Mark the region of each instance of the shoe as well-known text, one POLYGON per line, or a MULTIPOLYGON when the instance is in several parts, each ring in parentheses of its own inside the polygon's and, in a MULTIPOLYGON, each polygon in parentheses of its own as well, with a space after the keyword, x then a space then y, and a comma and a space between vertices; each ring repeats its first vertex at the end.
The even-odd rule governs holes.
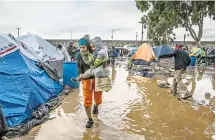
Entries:
POLYGON ((92 128, 92 127, 94 123, 93 119, 91 118, 90 117, 86 125, 86 128, 92 128))
POLYGON ((98 114, 98 108, 95 104, 93 108, 93 113, 91 114, 98 114))

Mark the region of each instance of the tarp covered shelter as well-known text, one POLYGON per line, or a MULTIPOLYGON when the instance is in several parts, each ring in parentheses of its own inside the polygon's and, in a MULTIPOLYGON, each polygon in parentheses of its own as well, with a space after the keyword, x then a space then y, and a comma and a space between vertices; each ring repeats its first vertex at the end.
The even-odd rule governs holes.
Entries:
POLYGON ((0 102, 2 109, 4 115, 8 126, 13 127, 25 122, 31 119, 31 113, 38 108, 41 104, 45 103, 52 98, 57 96, 61 91, 63 87, 60 83, 58 83, 49 77, 45 71, 37 66, 37 62, 26 56, 33 56, 33 55, 24 50, 23 47, 14 40, 14 37, 10 35, 0 35, 0 95, 0 102))
POLYGON ((152 62, 154 60, 156 60, 156 57, 152 48, 149 44, 145 43, 141 45, 136 52, 132 57, 132 63, 135 65, 149 65, 151 61, 152 62))
POLYGON ((162 55, 163 55, 167 54, 172 53, 173 50, 167 45, 162 45, 164 46, 154 47, 153 48, 154 52, 157 58, 162 55))
POLYGON ((207 51, 207 55, 215 55, 215 49, 211 48, 213 49, 208 49, 207 51))
POLYGON ((57 52, 57 48, 52 45, 52 44, 38 36, 33 34, 31 35, 25 35, 18 38, 17 39, 23 43, 26 44, 27 49, 31 48, 31 49, 34 53, 35 58, 34 60, 39 62, 39 66, 40 64, 42 68, 43 67, 50 77, 56 80, 58 80, 62 78, 63 76, 63 71, 64 57, 58 50, 57 52))

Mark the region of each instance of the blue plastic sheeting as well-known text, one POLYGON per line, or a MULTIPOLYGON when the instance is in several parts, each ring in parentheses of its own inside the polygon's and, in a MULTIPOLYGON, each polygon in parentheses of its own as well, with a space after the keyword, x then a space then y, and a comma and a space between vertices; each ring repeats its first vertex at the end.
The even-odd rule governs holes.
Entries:
POLYGON ((136 53, 137 49, 133 49, 128 53, 128 57, 130 57, 136 53))
POLYGON ((132 62, 134 65, 148 65, 148 66, 152 63, 150 62, 146 62, 145 60, 139 59, 133 59, 132 62))
POLYGON ((63 88, 61 84, 57 83, 48 76, 45 71, 36 66, 36 62, 33 61, 23 55, 18 51, 12 53, 1 58, 0 59, 0 103, 2 106, 3 113, 6 119, 7 125, 11 127, 18 125, 31 119, 32 108, 35 111, 41 104, 45 103, 52 98, 56 96, 60 93, 63 88))
POLYGON ((215 55, 215 51, 216 50, 212 49, 207 51, 207 55, 215 55))
POLYGON ((73 88, 77 88, 79 87, 79 83, 75 82, 73 82, 72 83, 71 78, 78 77, 78 72, 77 63, 75 62, 66 62, 68 63, 64 63, 64 68, 63 79, 64 85, 67 85, 73 88))
POLYGON ((157 58, 162 55, 163 55, 167 54, 172 53, 173 50, 168 46, 167 45, 163 45, 165 46, 153 47, 153 50, 157 58))

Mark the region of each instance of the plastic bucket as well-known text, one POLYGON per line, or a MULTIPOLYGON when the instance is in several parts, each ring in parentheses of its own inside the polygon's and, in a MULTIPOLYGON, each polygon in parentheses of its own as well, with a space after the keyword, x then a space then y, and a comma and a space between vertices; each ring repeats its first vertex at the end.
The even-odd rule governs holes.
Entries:
POLYGON ((191 61, 190 66, 195 66, 196 64, 196 57, 194 56, 190 56, 191 61))
POLYGON ((64 85, 67 85, 73 88, 79 88, 79 83, 77 82, 73 82, 72 83, 71 78, 76 77, 78 77, 78 73, 77 64, 76 62, 66 62, 65 64, 64 62, 63 71, 64 69, 63 74, 63 81, 64 85))

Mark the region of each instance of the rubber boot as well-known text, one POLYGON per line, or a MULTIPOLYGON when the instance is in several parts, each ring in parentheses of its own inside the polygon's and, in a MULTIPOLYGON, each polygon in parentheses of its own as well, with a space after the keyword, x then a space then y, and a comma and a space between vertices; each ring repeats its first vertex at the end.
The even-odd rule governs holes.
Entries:
POLYGON ((96 104, 94 104, 93 111, 92 115, 93 114, 98 114, 98 106, 97 108, 96 104))
POLYGON ((91 118, 90 117, 86 125, 86 128, 92 128, 92 127, 94 123, 93 119, 91 118))

